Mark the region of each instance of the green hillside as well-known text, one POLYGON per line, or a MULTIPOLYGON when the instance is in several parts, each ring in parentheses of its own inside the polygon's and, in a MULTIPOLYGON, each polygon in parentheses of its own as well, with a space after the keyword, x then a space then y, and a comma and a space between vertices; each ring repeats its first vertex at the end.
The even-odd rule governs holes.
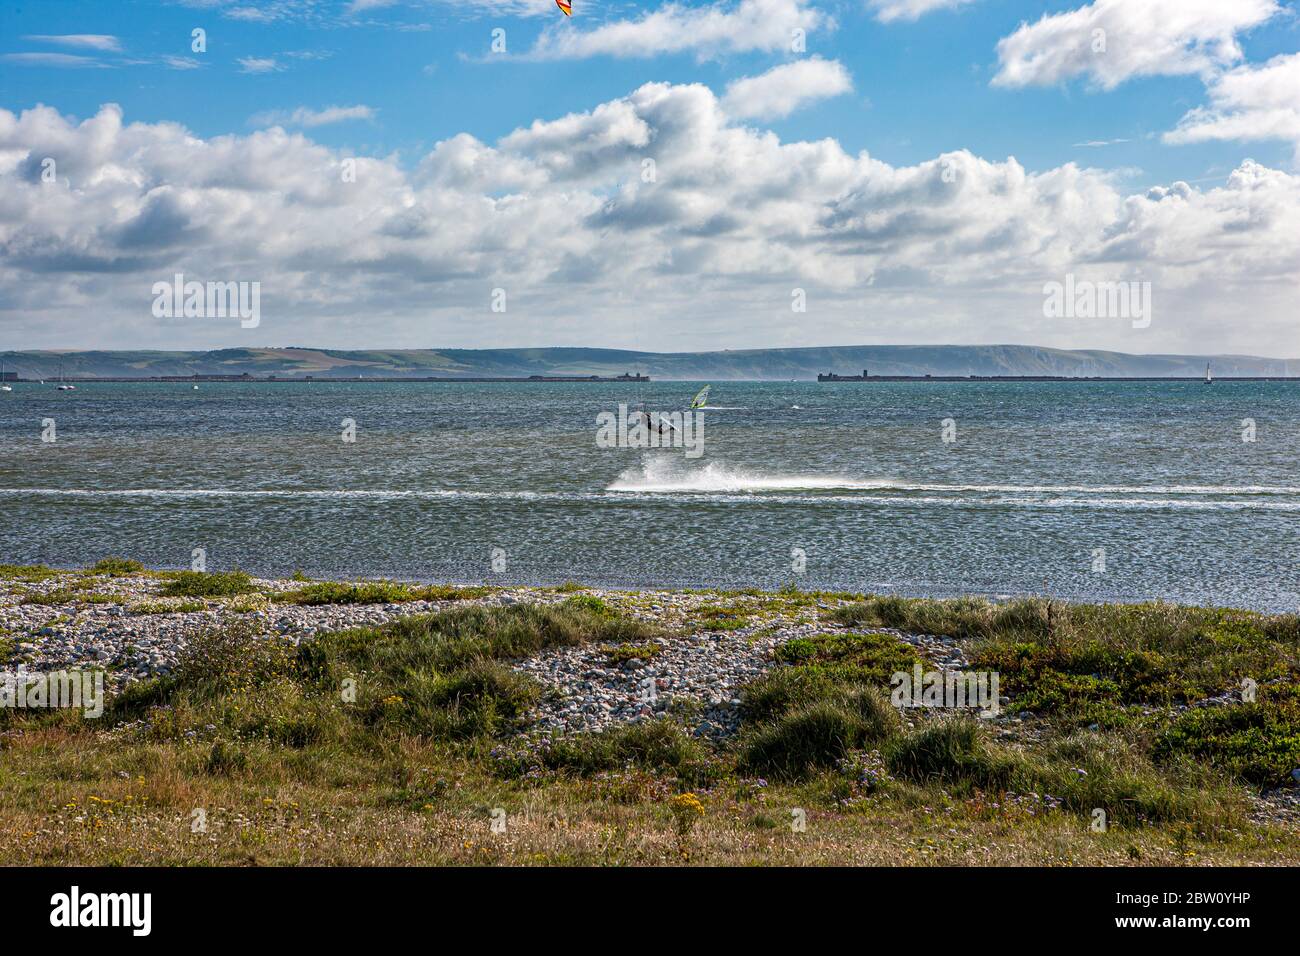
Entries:
POLYGON ((847 374, 939 375, 1193 376, 1202 374, 1209 360, 1218 376, 1300 374, 1300 361, 1246 356, 1139 355, 1095 350, 1066 350, 1017 345, 953 346, 855 346, 662 353, 586 348, 343 350, 300 347, 227 349, 210 351, 13 351, 0 353, 5 370, 26 379, 81 378, 232 374, 332 377, 448 376, 615 375, 635 370, 661 380, 812 380, 820 372, 847 374))

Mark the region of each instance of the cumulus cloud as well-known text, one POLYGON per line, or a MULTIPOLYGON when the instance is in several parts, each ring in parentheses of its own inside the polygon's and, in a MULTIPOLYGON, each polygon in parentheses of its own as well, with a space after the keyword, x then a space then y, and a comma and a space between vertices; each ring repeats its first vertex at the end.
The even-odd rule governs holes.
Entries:
POLYGON ((729 84, 722 102, 723 111, 732 117, 771 119, 787 116, 806 103, 839 95, 852 90, 852 81, 847 70, 837 61, 814 57, 778 66, 758 76, 742 78, 729 84))
POLYGON ((868 6, 874 13, 877 19, 882 22, 905 21, 914 21, 926 14, 936 10, 949 9, 964 5, 974 0, 868 0, 868 6))
POLYGON ((243 73, 259 74, 279 71, 283 68, 274 57, 242 57, 237 60, 243 73))
POLYGON ((1044 16, 1034 24, 1024 23, 1011 35, 1000 40, 997 47, 1000 68, 993 81, 997 85, 1016 87, 1053 84, 1086 75, 1099 88, 1112 89, 1134 76, 1202 74, 1237 63, 1243 56, 1236 35, 1272 18, 1281 9, 1275 0, 1099 0, 1070 12, 1044 16))
POLYGON ((1216 188, 1197 189, 1182 182, 1126 196, 1105 173, 1070 164, 1042 171, 957 150, 905 167, 846 150, 834 140, 783 142, 769 131, 736 125, 711 90, 697 84, 650 83, 587 111, 534 122, 491 143, 463 133, 442 141, 410 169, 389 158, 352 157, 282 127, 204 139, 173 123, 128 123, 114 105, 81 122, 44 107, 0 115, 0 314, 7 340, 29 347, 203 346, 297 342, 326 345, 479 345, 528 341, 675 348, 880 341, 1013 341, 1139 350, 1293 351, 1294 276, 1300 272, 1300 177, 1247 162, 1216 188), (1152 281, 1157 309, 1152 327, 1048 322, 1042 315, 1042 285, 1069 272, 1088 279, 1152 281), (260 280, 263 324, 255 334, 218 319, 156 320, 150 310, 152 284, 179 272, 201 281, 260 280), (808 314, 791 316, 791 289, 807 291, 808 314), (508 312, 490 311, 492 288, 508 290, 508 312), (54 182, 41 175, 53 159, 54 182))
POLYGON ((376 111, 371 107, 364 105, 345 106, 332 106, 318 111, 304 106, 291 111, 267 111, 255 115, 250 121, 254 126, 270 126, 275 125, 313 128, 343 122, 361 120, 373 120, 376 111))
POLYGON ((529 55, 533 59, 575 59, 603 56, 632 58, 689 52, 701 57, 740 52, 791 50, 796 30, 805 34, 834 25, 827 15, 813 8, 808 0, 741 0, 737 3, 697 7, 668 3, 636 20, 614 20, 588 30, 577 29, 571 21, 558 23, 543 31, 529 55))
POLYGON ((1165 134, 1164 141, 1177 144, 1222 140, 1246 141, 1279 140, 1296 144, 1296 161, 1300 165, 1300 54, 1278 55, 1263 65, 1245 65, 1213 77, 1208 84, 1209 106, 1193 109, 1181 119, 1176 129, 1165 134))
POLYGON ((68 35, 29 35, 24 38, 30 41, 86 49, 91 49, 106 52, 121 52, 120 42, 115 36, 94 34, 70 34, 68 35))
POLYGON ((25 66, 64 68, 102 68, 107 65, 96 58, 73 54, 50 52, 25 52, 0 55, 0 61, 25 66))

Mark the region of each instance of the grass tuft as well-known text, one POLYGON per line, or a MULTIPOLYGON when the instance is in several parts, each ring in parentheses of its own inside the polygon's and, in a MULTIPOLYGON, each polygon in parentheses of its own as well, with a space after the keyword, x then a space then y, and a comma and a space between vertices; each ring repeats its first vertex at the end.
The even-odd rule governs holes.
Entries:
POLYGON ((478 598, 488 593, 488 589, 481 587, 463 587, 448 585, 416 586, 390 581, 372 581, 368 582, 320 582, 277 596, 278 601, 308 606, 360 604, 401 603, 415 601, 452 601, 478 598))
POLYGON ((257 590, 249 575, 241 570, 236 569, 231 571, 217 572, 182 571, 177 573, 165 583, 161 591, 161 595, 175 597, 218 597, 245 594, 257 590))
POLYGON ((110 577, 120 577, 143 573, 145 569, 141 562, 126 558, 110 556, 99 560, 87 570, 93 574, 106 575, 110 577))

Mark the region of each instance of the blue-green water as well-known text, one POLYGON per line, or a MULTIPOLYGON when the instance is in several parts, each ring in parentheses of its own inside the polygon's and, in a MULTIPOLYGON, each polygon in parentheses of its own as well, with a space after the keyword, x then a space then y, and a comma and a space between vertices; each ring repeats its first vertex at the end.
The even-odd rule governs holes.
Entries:
POLYGON ((558 583, 566 580, 636 586, 803 586, 926 594, 1051 592, 1078 599, 1158 599, 1294 610, 1300 601, 1296 545, 1300 521, 1300 383, 1159 383, 716 383, 705 416, 704 456, 691 461, 680 451, 596 447, 596 416, 642 397, 650 410, 680 410, 698 386, 684 383, 610 384, 202 384, 97 384, 66 392, 28 383, 0 395, 0 501, 5 517, 0 560, 73 566, 116 553, 157 566, 188 567, 193 547, 205 547, 210 568, 238 566, 255 572, 558 583), (356 420, 356 442, 340 440, 345 417, 356 420), (54 419, 57 441, 41 442, 43 419, 54 419), (956 442, 941 441, 942 420, 955 420, 956 442), (506 571, 492 571, 491 549, 504 549, 506 571), (807 553, 804 573, 792 571, 792 548, 807 553), (1242 442, 1243 419, 1254 419, 1257 441, 1242 442), (1105 549, 1105 571, 1094 570, 1097 549, 1105 549))

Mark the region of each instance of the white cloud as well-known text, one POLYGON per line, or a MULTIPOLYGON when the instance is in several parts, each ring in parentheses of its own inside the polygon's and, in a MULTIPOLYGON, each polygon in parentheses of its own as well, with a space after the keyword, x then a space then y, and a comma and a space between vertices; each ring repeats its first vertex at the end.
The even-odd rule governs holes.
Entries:
POLYGON ((1296 161, 1300 165, 1300 53, 1277 56, 1262 65, 1246 65, 1213 77, 1207 85, 1211 106, 1197 108, 1187 113, 1180 121, 1177 128, 1163 136, 1165 142, 1180 144, 1219 140, 1247 141, 1280 140, 1296 144, 1296 161))
POLYGON ((121 52, 120 43, 116 37, 111 35, 87 34, 73 34, 71 35, 29 35, 24 38, 30 41, 86 49, 91 49, 104 52, 121 52))
POLYGON ((187 56, 167 55, 162 56, 162 62, 171 69, 180 70, 186 70, 197 69, 202 66, 201 62, 196 58, 187 56))
POLYGON ((722 102, 723 111, 732 117, 771 119, 787 116, 805 103, 835 96, 852 91, 852 81, 847 70, 837 61, 813 57, 778 66, 758 76, 743 78, 729 84, 722 102))
POLYGON ((226 18, 251 22, 266 23, 297 20, 318 19, 321 14, 322 0, 259 0, 255 3, 238 0, 178 0, 181 5, 197 9, 216 11, 226 18))
POLYGON ((1126 196, 1106 173, 1069 164, 1037 172, 958 150, 906 167, 847 151, 835 140, 784 142, 769 131, 736 125, 705 86, 650 83, 588 111, 535 122, 489 144, 463 133, 441 142, 410 170, 391 158, 356 157, 354 182, 341 174, 349 156, 280 128, 204 139, 173 123, 127 123, 115 105, 80 123, 47 107, 0 115, 0 333, 22 347, 206 347, 284 343, 405 346, 545 342, 675 348, 911 341, 1018 342, 1145 351, 1294 352, 1295 277, 1300 270, 1300 177, 1245 161, 1221 186, 1200 189, 1181 182, 1126 196), (1136 332, 1128 322, 1048 322, 1042 314, 1042 285, 1069 272, 1086 279, 1152 281, 1156 311, 1151 328, 1136 332), (152 283, 180 271, 197 279, 261 281, 262 325, 256 334, 217 320, 158 320, 150 313, 152 283), (808 314, 791 317, 792 288, 807 290, 808 314), (494 287, 508 289, 509 312, 489 310, 494 287), (41 181, 44 158, 56 160, 58 182, 41 181))
POLYGON ((833 26, 831 18, 810 6, 809 0, 739 0, 737 4, 691 7, 668 3, 636 20, 611 21, 589 30, 581 30, 571 21, 556 23, 542 32, 529 56, 538 59, 574 59, 602 56, 630 58, 689 52, 701 57, 749 51, 792 51, 794 31, 801 30, 806 34, 833 26))
POLYGON ((265 23, 274 22, 278 17, 273 10, 249 6, 236 6, 225 9, 224 14, 231 19, 265 23))
POLYGON ((241 67, 241 73, 260 74, 281 71, 283 68, 274 57, 261 58, 257 57, 242 57, 237 60, 241 67))
POLYGON ((1201 74, 1236 63, 1243 57, 1236 35, 1264 22, 1281 10, 1276 0, 1096 0, 1091 4, 1069 12, 1044 16, 1034 24, 1023 23, 1015 33, 1000 40, 997 47, 1000 67, 993 84, 1012 87, 1053 84, 1084 75, 1100 88, 1111 89, 1135 76, 1201 74))
POLYGON ((376 110, 364 104, 344 107, 333 106, 320 110, 314 110, 307 107, 299 107, 292 111, 268 111, 257 114, 251 119, 252 124, 258 126, 270 126, 274 125, 313 128, 341 122, 360 120, 373 120, 376 110))
MULTIPOLYGON (((546 16, 551 17, 560 15, 554 0, 351 0, 344 11, 353 15, 396 6, 401 3, 417 9, 454 6, 459 16, 479 14, 494 16, 530 17, 546 16)), ((589 13, 603 5, 602 0, 574 0, 574 14, 579 17, 589 13)), ((406 24, 398 29, 427 28, 426 25, 414 25, 406 24)))
POLYGON ((0 55, 0 61, 27 66, 62 68, 104 68, 108 65, 95 58, 72 54, 45 52, 26 52, 0 55))
POLYGON ((955 8, 971 2, 973 0, 868 0, 868 7, 875 13, 876 19, 882 22, 905 21, 914 21, 926 14, 938 10, 955 8))

